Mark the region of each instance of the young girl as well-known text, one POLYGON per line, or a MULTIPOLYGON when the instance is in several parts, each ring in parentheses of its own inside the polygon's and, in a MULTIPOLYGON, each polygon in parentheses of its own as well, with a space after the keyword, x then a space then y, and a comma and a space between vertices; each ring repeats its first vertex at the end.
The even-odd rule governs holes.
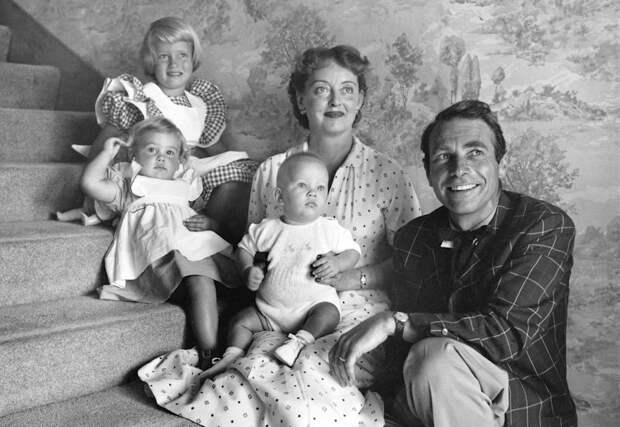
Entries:
POLYGON ((163 302, 175 294, 187 296, 189 317, 199 346, 204 353, 215 347, 218 322, 214 279, 224 283, 215 260, 219 253, 229 248, 229 244, 212 231, 193 232, 186 227, 186 220, 196 214, 189 206, 189 202, 201 193, 201 180, 192 179, 192 170, 183 173, 187 150, 185 138, 172 122, 162 116, 140 122, 131 129, 127 144, 118 138, 108 138, 95 158, 86 166, 81 182, 84 192, 99 204, 121 215, 112 243, 105 257, 105 266, 110 284, 100 288, 100 298, 153 303, 163 302), (127 146, 132 159, 130 168, 118 164, 113 168, 108 167, 122 146, 127 146))
POLYGON ((229 345, 220 361, 200 375, 204 377, 213 376, 222 371, 244 353, 254 333, 264 330, 295 331, 286 342, 275 350, 274 356, 288 366, 292 366, 303 347, 318 338, 334 331, 340 319, 340 308, 338 295, 334 288, 320 283, 323 279, 332 278, 340 272, 354 267, 360 257, 360 247, 353 239, 351 233, 334 219, 321 216, 325 209, 328 186, 328 173, 325 165, 315 154, 304 152, 290 156, 282 163, 277 176, 276 200, 283 205, 283 216, 279 218, 266 218, 259 224, 252 224, 240 243, 237 252, 237 260, 248 288, 253 291, 257 290, 255 306, 244 309, 234 318, 228 339, 229 345), (268 251, 266 273, 255 255, 268 251))
MULTIPOLYGON (((140 51, 145 75, 150 81, 144 84, 134 76, 125 74, 113 79, 107 79, 95 105, 95 110, 98 123, 103 126, 102 132, 90 148, 88 157, 92 159, 100 151, 103 141, 112 136, 120 136, 136 123, 149 117, 164 116, 173 122, 183 133, 193 154, 188 166, 194 169, 197 176, 203 176, 203 193, 193 206, 198 211, 205 209, 216 188, 225 184, 220 192, 226 199, 225 204, 220 200, 220 205, 227 205, 227 215, 243 210, 244 214, 239 229, 245 229, 246 197, 226 197, 227 190, 236 192, 240 189, 234 182, 243 184, 241 190, 248 191, 256 163, 248 159, 245 152, 227 151, 220 139, 225 128, 227 107, 217 86, 205 79, 193 79, 193 72, 199 67, 202 50, 198 36, 192 27, 178 18, 166 17, 153 22, 146 33, 140 51), (238 210, 231 202, 239 204, 238 210)), ((59 219, 73 220, 82 218, 80 209, 58 214, 59 219)), ((84 153, 83 147, 73 147, 84 153)))

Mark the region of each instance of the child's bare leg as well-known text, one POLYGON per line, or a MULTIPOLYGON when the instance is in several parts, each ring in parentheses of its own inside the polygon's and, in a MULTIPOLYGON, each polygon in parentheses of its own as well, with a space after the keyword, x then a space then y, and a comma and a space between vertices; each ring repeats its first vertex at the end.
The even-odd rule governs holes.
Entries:
POLYGON ((76 208, 63 212, 56 212, 56 214, 57 220, 65 222, 70 221, 74 221, 81 220, 84 213, 84 210, 81 208, 76 208))
POLYGON ((263 330, 263 328, 256 308, 252 307, 247 307, 237 314, 231 321, 231 327, 227 337, 228 345, 221 359, 210 368, 206 370, 201 374, 201 378, 207 378, 212 377, 224 371, 238 358, 242 355, 249 345, 255 332, 263 330))
POLYGON ((202 351, 214 349, 217 343, 218 316, 215 284, 212 279, 205 276, 189 276, 184 278, 181 286, 185 286, 187 293, 187 300, 185 305, 189 318, 192 330, 199 346, 202 351))
POLYGON ((293 365, 298 355, 305 345, 313 343, 315 339, 325 335, 335 330, 340 320, 340 315, 336 306, 328 302, 324 302, 316 305, 311 308, 301 329, 294 335, 289 335, 289 339, 274 351, 274 355, 282 362, 289 366, 293 365))
POLYGON ((334 331, 336 328, 340 320, 340 314, 338 308, 334 305, 327 302, 323 302, 312 307, 307 316, 301 330, 304 330, 308 332, 316 339, 334 331))

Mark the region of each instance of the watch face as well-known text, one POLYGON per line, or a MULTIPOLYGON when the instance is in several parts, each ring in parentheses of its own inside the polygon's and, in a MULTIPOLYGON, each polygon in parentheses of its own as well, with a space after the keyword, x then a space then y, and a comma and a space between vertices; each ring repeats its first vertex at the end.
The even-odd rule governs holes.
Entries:
POLYGON ((395 320, 396 320, 399 322, 405 322, 408 320, 408 316, 406 313, 400 312, 394 312, 393 316, 395 320))

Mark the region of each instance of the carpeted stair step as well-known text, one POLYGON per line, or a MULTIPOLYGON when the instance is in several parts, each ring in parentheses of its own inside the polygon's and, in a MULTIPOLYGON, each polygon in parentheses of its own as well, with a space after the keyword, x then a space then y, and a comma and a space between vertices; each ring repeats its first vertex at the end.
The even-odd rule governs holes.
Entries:
POLYGON ((73 398, 104 390, 136 379, 136 370, 145 363, 163 353, 183 347, 185 331, 185 315, 180 307, 169 304, 141 304, 125 302, 104 301, 88 296, 83 296, 47 302, 0 307, 0 364, 3 368, 3 377, 0 383, 0 416, 43 405, 73 398))
POLYGON ((0 160, 14 162, 83 162, 84 158, 71 149, 71 144, 92 144, 100 129, 93 113, 45 110, 0 108, 0 160))
POLYGON ((0 25, 0 62, 6 62, 8 57, 8 53, 10 46, 11 38, 12 34, 10 28, 6 27, 7 26, 0 25))
POLYGON ((0 62, 0 103, 0 107, 31 109, 55 109, 56 101, 61 75, 59 69, 52 66, 23 64, 4 62, 0 62))
POLYGON ((77 223, 63 223, 52 220, 45 221, 0 223, 0 306, 38 302, 87 294, 95 290, 97 286, 105 281, 102 264, 102 259, 112 239, 112 231, 104 226, 85 227, 77 223))
POLYGON ((79 185, 79 181, 83 167, 80 163, 24 163, 0 162, 0 194, 2 198, 0 205, 0 220, 4 222, 19 221, 28 221, 49 219, 51 214, 59 210, 63 211, 81 206, 83 198, 79 185))
POLYGON ((110 389, 78 398, 43 406, 37 407, 0 418, 0 426, 25 427, 39 426, 56 427, 87 426, 144 427, 189 427, 197 425, 184 418, 172 414, 156 406, 154 402, 145 396, 141 382, 134 382, 126 385, 114 387, 110 389))

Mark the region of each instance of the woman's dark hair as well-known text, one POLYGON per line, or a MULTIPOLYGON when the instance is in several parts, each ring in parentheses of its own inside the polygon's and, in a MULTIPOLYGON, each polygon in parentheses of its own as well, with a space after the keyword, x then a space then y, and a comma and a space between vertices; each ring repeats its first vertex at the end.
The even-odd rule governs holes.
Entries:
MULTIPOLYGON (((330 62, 334 62, 340 66, 347 69, 357 76, 359 92, 364 96, 364 101, 367 91, 365 73, 369 67, 370 63, 366 57, 361 55, 359 51, 353 47, 345 45, 339 45, 331 48, 321 47, 307 49, 297 58, 293 72, 291 74, 288 86, 288 95, 293 108, 293 112, 298 121, 303 128, 308 129, 309 127, 307 116, 301 113, 297 101, 297 94, 304 92, 307 81, 316 70, 326 66, 330 62)), ((361 107, 355 118, 353 125, 354 126, 361 120, 361 107)))
POLYGON ((463 100, 448 107, 437 114, 434 120, 425 129, 422 136, 420 147, 424 154, 423 162, 427 173, 429 169, 430 139, 433 131, 438 128, 443 124, 453 119, 478 119, 484 121, 492 131, 495 137, 494 140, 495 158, 499 164, 506 151, 506 144, 503 133, 498 121, 495 113, 491 111, 489 105, 481 101, 473 100, 463 100))

